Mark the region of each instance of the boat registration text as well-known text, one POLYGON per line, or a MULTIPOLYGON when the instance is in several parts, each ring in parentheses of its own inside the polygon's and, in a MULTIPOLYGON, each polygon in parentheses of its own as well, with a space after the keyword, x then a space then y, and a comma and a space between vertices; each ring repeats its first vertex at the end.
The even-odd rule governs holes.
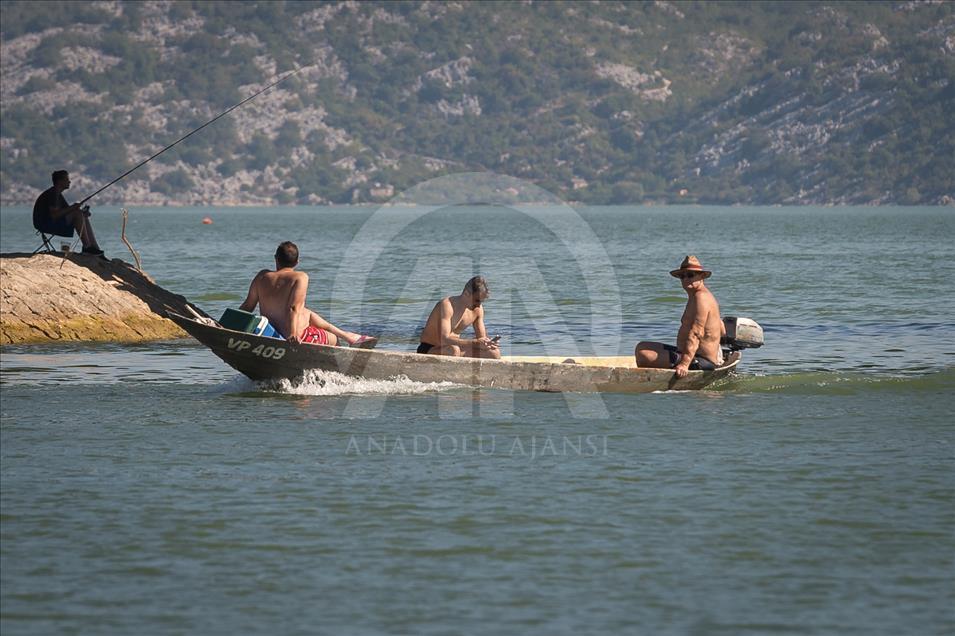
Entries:
POLYGON ((251 342, 239 339, 235 339, 230 337, 228 341, 228 348, 237 352, 243 352, 250 349, 249 353, 265 358, 280 359, 285 355, 286 349, 282 347, 277 347, 268 345, 260 344, 253 348, 251 342))

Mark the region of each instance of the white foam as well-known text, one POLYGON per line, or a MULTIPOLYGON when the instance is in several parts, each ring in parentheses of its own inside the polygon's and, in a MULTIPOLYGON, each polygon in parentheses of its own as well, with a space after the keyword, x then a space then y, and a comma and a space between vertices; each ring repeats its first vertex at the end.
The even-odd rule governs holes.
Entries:
POLYGON ((338 372, 323 370, 310 370, 302 378, 294 381, 282 380, 260 383, 260 387, 265 390, 297 395, 332 396, 350 394, 370 394, 383 395, 416 394, 432 391, 440 391, 459 386, 450 382, 416 382, 403 375, 384 380, 374 380, 344 375, 338 372))

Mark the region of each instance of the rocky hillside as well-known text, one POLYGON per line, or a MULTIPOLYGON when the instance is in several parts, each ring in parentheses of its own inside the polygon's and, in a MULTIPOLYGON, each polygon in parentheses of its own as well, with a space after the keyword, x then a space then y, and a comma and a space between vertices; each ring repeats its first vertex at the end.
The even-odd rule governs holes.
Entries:
POLYGON ((735 204, 952 204, 955 188, 955 3, 947 2, 427 2, 150 2, 2 2, 2 118, 0 122, 0 195, 4 204, 31 203, 56 167, 74 175, 71 197, 80 198, 290 69, 302 68, 295 76, 176 147, 96 199, 93 204, 273 204, 381 201, 430 177, 461 171, 490 171, 526 179, 566 200, 594 203, 687 202, 735 204))

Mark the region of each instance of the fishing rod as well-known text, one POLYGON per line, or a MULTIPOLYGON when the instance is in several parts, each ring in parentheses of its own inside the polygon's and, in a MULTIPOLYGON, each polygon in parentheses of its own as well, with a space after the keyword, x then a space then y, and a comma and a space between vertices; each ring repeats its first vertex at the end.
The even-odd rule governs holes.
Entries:
POLYGON ((268 90, 304 69, 310 67, 302 67, 284 75, 279 79, 226 110, 215 117, 164 148, 138 164, 123 174, 84 199, 77 205, 82 206, 86 202, 124 178, 139 168, 199 131, 268 90))

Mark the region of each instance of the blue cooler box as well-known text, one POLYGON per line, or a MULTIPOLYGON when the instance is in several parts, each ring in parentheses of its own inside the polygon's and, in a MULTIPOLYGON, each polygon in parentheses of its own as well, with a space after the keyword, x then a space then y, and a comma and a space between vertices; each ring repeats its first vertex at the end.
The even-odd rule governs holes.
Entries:
POLYGON ((259 321, 252 330, 253 335, 257 335, 285 340, 271 325, 266 317, 259 317, 259 321))

